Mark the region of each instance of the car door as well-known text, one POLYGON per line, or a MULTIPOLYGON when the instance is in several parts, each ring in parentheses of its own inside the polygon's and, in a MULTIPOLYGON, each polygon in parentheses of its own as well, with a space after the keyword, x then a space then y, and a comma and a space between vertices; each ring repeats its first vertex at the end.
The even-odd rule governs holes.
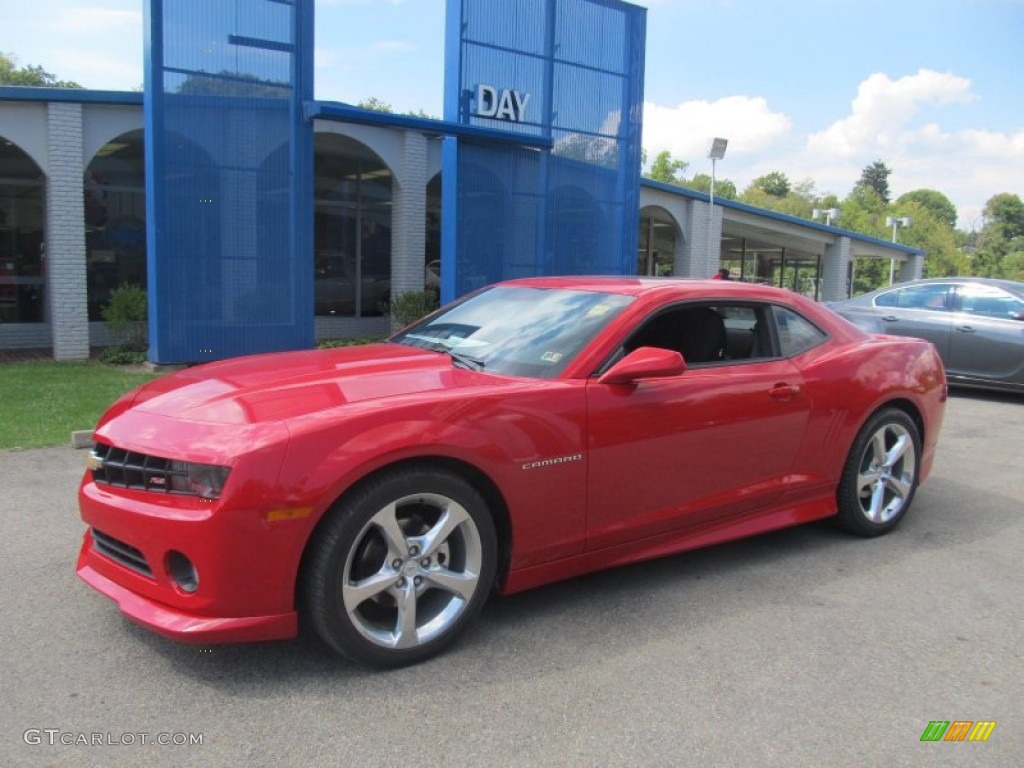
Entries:
MULTIPOLYGON (((807 423, 810 406, 797 365, 772 351, 778 337, 766 333, 770 308, 758 309, 757 341, 745 347, 747 357, 691 364, 680 376, 642 381, 628 386, 603 384, 592 378, 588 384, 588 483, 587 550, 592 550, 699 525, 727 516, 738 515, 771 503, 782 493, 807 423)), ((728 333, 738 331, 732 320, 728 333)))
POLYGON ((946 365, 948 373, 953 376, 987 380, 1024 386, 1024 320, 1015 319, 1024 309, 1024 301, 995 286, 975 283, 961 285, 958 291, 958 311, 953 314, 950 351, 946 365))
POLYGON ((876 316, 880 319, 883 333, 921 338, 931 341, 936 347, 944 363, 948 360, 952 327, 952 285, 947 283, 928 283, 903 287, 879 295, 874 302, 876 316))

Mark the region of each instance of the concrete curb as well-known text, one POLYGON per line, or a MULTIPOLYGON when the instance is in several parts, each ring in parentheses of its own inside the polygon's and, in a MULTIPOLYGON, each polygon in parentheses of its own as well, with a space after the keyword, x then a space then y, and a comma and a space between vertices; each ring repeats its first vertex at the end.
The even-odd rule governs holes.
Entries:
POLYGON ((92 430, 80 430, 71 432, 71 444, 73 448, 78 449, 91 448, 93 445, 93 434, 92 430))

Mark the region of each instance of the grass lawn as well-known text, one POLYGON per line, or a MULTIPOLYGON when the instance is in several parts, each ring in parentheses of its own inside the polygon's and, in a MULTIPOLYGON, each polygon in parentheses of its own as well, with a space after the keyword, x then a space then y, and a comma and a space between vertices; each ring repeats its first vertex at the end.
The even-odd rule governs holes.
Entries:
POLYGON ((105 409, 122 394, 145 382, 157 378, 158 374, 121 369, 93 362, 70 362, 37 361, 0 364, 0 450, 20 449, 60 444, 70 444, 70 431, 92 429, 105 409))

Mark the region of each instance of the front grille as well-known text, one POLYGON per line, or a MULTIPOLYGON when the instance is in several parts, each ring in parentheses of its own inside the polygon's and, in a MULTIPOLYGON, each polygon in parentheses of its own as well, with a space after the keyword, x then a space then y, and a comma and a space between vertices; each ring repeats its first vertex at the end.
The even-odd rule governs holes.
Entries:
POLYGON ((191 495, 189 488, 187 463, 120 449, 97 442, 91 454, 92 478, 98 484, 133 489, 175 494, 191 495), (174 478, 181 478, 175 483, 174 478))
POLYGON ((132 570, 153 579, 153 573, 145 557, 140 550, 116 539, 94 528, 91 530, 94 549, 99 553, 132 570))

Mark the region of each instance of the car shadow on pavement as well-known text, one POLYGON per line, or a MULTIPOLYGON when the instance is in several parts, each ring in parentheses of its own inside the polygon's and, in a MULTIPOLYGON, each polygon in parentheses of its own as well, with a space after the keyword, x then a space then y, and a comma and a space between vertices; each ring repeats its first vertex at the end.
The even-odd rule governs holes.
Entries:
POLYGON ((640 646, 694 633, 769 606, 800 612, 829 610, 829 585, 840 580, 869 578, 882 569, 895 568, 925 553, 962 547, 980 539, 996 536, 1019 520, 1012 500, 934 476, 921 490, 909 515, 893 533, 876 539, 861 539, 845 533, 826 520, 664 558, 604 571, 489 601, 479 622, 452 649, 438 657, 412 667, 385 672, 363 668, 335 655, 309 636, 282 642, 204 647, 179 645, 124 620, 124 633, 162 657, 178 674, 232 694, 249 694, 255 691, 323 688, 326 694, 342 683, 356 695, 377 696, 381 676, 404 685, 431 685, 439 672, 461 684, 520 680, 632 656, 640 646))

